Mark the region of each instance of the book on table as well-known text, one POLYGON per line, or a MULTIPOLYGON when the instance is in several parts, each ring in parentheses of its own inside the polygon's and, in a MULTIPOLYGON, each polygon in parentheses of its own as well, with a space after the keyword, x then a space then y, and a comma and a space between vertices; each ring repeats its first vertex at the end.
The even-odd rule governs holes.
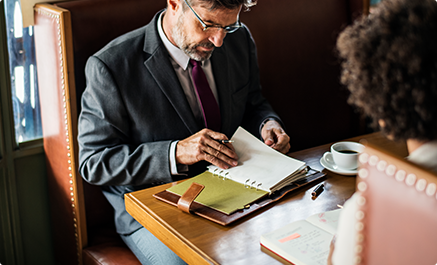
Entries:
POLYGON ((237 166, 225 170, 212 165, 208 167, 206 171, 192 178, 186 180, 164 191, 154 195, 158 199, 176 205, 178 200, 190 187, 192 183, 202 184, 204 188, 194 201, 193 213, 203 216, 222 224, 227 224, 254 210, 275 200, 275 196, 280 198, 287 192, 320 178, 324 176, 320 171, 308 172, 306 163, 283 154, 266 145, 260 140, 241 127, 239 127, 231 138, 235 150, 239 158, 237 166), (203 211, 210 211, 206 209, 195 211, 202 207, 207 207, 215 213, 213 218, 210 213, 202 215, 203 211), (216 220, 219 215, 226 215, 219 217, 225 221, 216 220), (254 202, 261 202, 254 206, 254 202), (235 212, 241 212, 235 216, 235 212))
POLYGON ((336 232, 341 209, 339 209, 312 215, 304 220, 297 221, 284 226, 269 233, 263 234, 260 239, 260 244, 267 249, 288 261, 295 264, 302 265, 322 265, 326 264, 330 250, 330 244, 336 232))

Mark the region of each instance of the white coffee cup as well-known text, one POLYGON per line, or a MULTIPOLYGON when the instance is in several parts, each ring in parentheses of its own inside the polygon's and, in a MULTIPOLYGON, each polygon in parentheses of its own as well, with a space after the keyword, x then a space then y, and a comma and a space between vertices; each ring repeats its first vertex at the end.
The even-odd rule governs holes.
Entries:
POLYGON ((336 166, 340 169, 349 170, 355 170, 358 166, 358 155, 364 150, 364 145, 356 142, 343 141, 332 144, 330 149, 331 153, 328 152, 324 154, 324 157, 327 162, 334 162, 336 166), (329 161, 331 154, 333 161, 329 161))

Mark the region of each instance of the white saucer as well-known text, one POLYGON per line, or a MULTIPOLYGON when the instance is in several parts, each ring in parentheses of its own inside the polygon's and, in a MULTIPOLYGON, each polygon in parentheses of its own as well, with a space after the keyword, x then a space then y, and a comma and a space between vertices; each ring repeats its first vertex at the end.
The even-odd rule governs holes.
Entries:
POLYGON ((338 167, 335 163, 332 163, 325 160, 323 156, 320 160, 320 164, 325 168, 328 170, 338 174, 345 175, 356 175, 358 172, 358 170, 347 170, 339 168, 338 167))

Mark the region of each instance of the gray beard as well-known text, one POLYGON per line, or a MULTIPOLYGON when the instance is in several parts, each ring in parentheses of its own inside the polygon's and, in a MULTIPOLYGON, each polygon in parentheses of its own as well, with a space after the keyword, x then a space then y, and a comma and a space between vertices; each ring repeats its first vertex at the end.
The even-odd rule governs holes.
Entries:
POLYGON ((181 15, 178 19, 176 26, 173 28, 172 35, 173 39, 178 47, 186 54, 192 59, 199 61, 203 61, 207 60, 211 57, 213 50, 207 52, 203 51, 198 51, 196 48, 200 46, 209 48, 214 46, 211 42, 206 43, 194 44, 189 44, 187 36, 183 33, 184 15, 181 15))

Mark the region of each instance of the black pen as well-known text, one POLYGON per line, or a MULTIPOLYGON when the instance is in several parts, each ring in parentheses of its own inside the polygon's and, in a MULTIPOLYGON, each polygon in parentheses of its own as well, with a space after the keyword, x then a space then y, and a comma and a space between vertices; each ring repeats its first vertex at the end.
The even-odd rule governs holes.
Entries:
POLYGON ((321 194, 321 193, 324 189, 324 185, 323 183, 319 185, 313 190, 313 192, 311 193, 313 197, 316 197, 321 194))
POLYGON ((223 144, 228 143, 232 143, 235 141, 233 140, 216 140, 219 142, 223 144))

